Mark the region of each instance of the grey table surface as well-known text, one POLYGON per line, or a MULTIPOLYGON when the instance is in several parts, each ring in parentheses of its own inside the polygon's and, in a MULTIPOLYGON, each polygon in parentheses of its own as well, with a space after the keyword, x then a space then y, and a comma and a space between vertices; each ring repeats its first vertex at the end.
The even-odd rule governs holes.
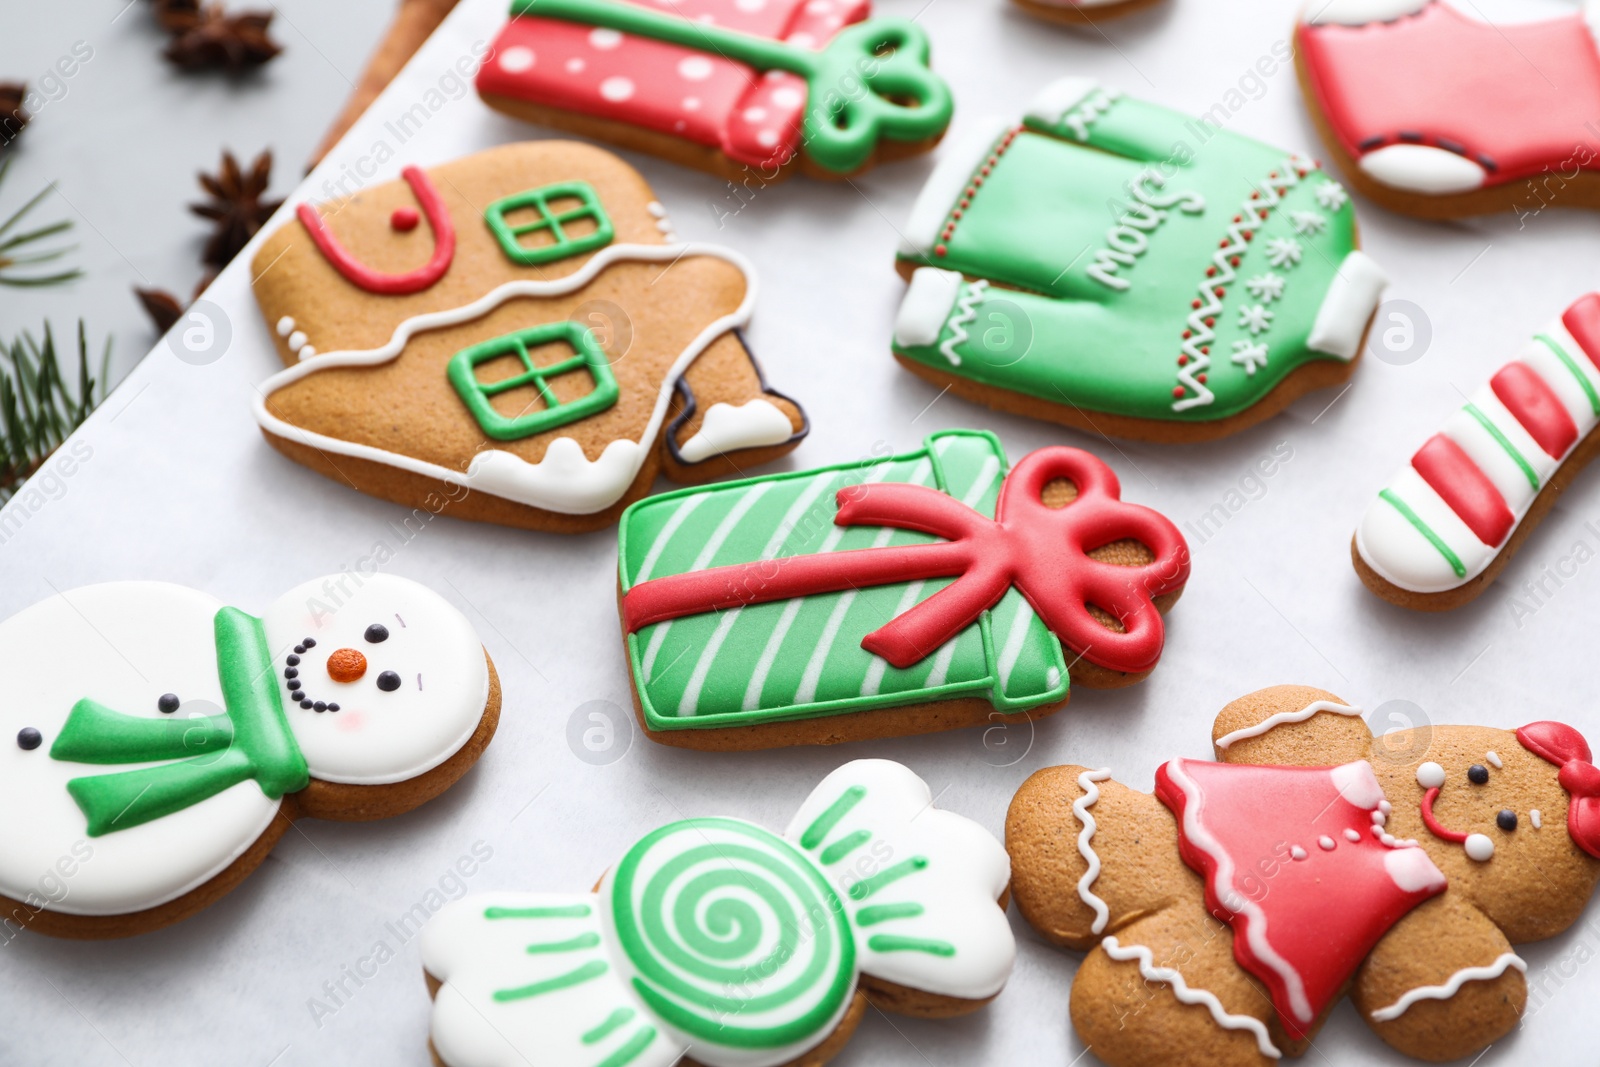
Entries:
MULTIPOLYGON (((1364 243, 1428 323, 1427 351, 1406 365, 1366 358, 1348 390, 1309 396, 1266 425, 1209 446, 1177 449, 1096 439, 944 398, 894 365, 886 345, 902 284, 890 267, 897 231, 932 160, 887 166, 845 186, 797 180, 741 197, 718 179, 635 156, 686 239, 726 243, 756 260, 763 288, 750 338, 774 385, 803 399, 813 417, 813 435, 779 470, 840 461, 954 425, 996 429, 1013 457, 1057 440, 1092 448, 1118 471, 1129 498, 1159 507, 1189 531, 1196 563, 1161 665, 1147 683, 1117 692, 1079 692, 1065 711, 1037 725, 808 750, 717 756, 663 749, 627 732, 628 689, 613 607, 615 535, 545 536, 439 519, 409 537, 398 527, 407 510, 352 493, 285 460, 263 443, 248 412, 255 385, 278 365, 240 257, 206 293, 229 325, 222 358, 196 367, 158 344, 79 435, 92 457, 43 493, 12 503, 0 552, 0 614, 87 582, 141 577, 191 584, 249 610, 308 577, 341 570, 383 544, 391 571, 429 583, 469 614, 501 671, 507 700, 499 734, 479 766, 445 797, 406 817, 362 826, 303 822, 238 891, 190 922, 125 942, 77 943, 23 935, 0 944, 0 1063, 37 1065, 426 1063, 427 1002, 414 943, 392 925, 421 902, 460 891, 451 867, 479 843, 493 852, 468 887, 567 890, 585 887, 647 829, 683 815, 733 813, 781 827, 814 782, 844 758, 899 758, 927 778, 945 806, 1000 832, 1010 794, 1033 769, 1065 761, 1104 765, 1140 789, 1166 757, 1207 755, 1210 717, 1233 696, 1285 680, 1321 685, 1370 710, 1375 727, 1415 720, 1510 725, 1553 716, 1600 737, 1591 659, 1600 569, 1586 563, 1600 546, 1600 497, 1591 478, 1576 483, 1498 582, 1472 606, 1444 616, 1416 616, 1381 603, 1361 588, 1348 563, 1348 537, 1368 500, 1419 443, 1538 326, 1595 283, 1600 217, 1571 211, 1426 225, 1359 203, 1364 243), (617 717, 619 744, 610 763, 584 761, 567 742, 569 720, 597 700, 617 717), (1265 481, 1251 475, 1257 459, 1286 446, 1292 457, 1265 481), (1230 518, 1200 537, 1192 524, 1221 502, 1230 518)), ((0 18, 0 75, 36 80, 80 39, 95 50, 26 133, 0 207, 56 180, 45 215, 74 218, 87 278, 58 292, 0 292, 0 334, 85 317, 95 338, 113 335, 123 367, 154 340, 127 291, 134 283, 188 290, 203 229, 184 211, 192 171, 213 166, 219 147, 279 152, 274 191, 289 195, 302 162, 337 109, 390 11, 381 0, 279 3, 277 29, 287 54, 244 81, 177 76, 154 57, 160 41, 141 5, 6 3, 0 18)), ((1231 129, 1315 154, 1318 146, 1291 71, 1255 79, 1251 67, 1288 36, 1294 10, 1285 0, 1177 1, 1095 32, 1050 29, 993 0, 881 0, 880 10, 919 17, 958 96, 957 130, 981 114, 1015 115, 1047 79, 1074 72, 1192 112, 1226 103, 1231 129)), ((1013 915, 1021 953, 1009 989, 983 1013, 944 1023, 870 1015, 839 1064, 1089 1063, 1065 1013, 1077 956, 1048 948, 1013 915)), ((1526 1024, 1478 1062, 1593 1062, 1600 931, 1592 909, 1572 932, 1524 949, 1533 994, 1526 1024)), ((325 182, 393 136, 384 127, 501 24, 504 0, 467 0, 296 196, 322 198, 325 182)), ((470 94, 446 101, 389 164, 434 163, 504 141, 548 135, 490 112, 470 94)), ((1399 1062, 1343 1004, 1307 1059, 1335 1065, 1399 1062)), ((1520 5, 1521 17, 1568 9, 1545 0, 1520 5)), ((1515 5, 1503 0, 1473 9, 1501 19, 1515 5)))

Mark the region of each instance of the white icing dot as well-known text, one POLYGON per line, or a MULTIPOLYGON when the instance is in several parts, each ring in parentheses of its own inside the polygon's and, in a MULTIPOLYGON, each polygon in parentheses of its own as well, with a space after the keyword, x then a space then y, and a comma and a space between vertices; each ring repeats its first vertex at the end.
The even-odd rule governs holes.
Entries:
POLYGON ((1464 846, 1468 857, 1479 862, 1484 862, 1492 858, 1495 848, 1494 844, 1486 835, 1475 833, 1468 836, 1464 846))
POLYGON ((1372 822, 1377 826, 1381 827, 1386 825, 1387 816, 1380 810, 1371 813, 1372 822))
POLYGON ((1386 816, 1392 813, 1393 808, 1391 803, 1385 799, 1385 800, 1380 801, 1379 808, 1382 813, 1386 816))
POLYGON ((683 110, 692 112, 699 110, 702 105, 701 99, 695 97, 688 97, 683 100, 682 104, 683 110))
POLYGON ((663 204, 659 201, 652 200, 646 206, 647 212, 657 219, 665 217, 667 213, 663 204))
POLYGON ((1322 849, 1331 851, 1336 847, 1336 843, 1332 837, 1324 835, 1320 837, 1318 843, 1322 849))
POLYGON ((1301 847, 1296 845, 1291 847, 1291 855, 1294 860, 1299 861, 1307 858, 1307 852, 1301 847))
POLYGON ((781 107, 790 108, 803 104, 804 97, 801 91, 791 86, 784 86, 774 90, 772 97, 773 103, 781 107))
POLYGON ((500 56, 498 61, 501 69, 509 73, 519 73, 529 70, 535 65, 536 55, 530 48, 518 46, 506 49, 500 56))
POLYGON ((1486 754, 1486 761, 1497 769, 1503 768, 1503 762, 1501 758, 1494 750, 1489 750, 1486 754))
POLYGON ((598 50, 607 51, 617 48, 622 43, 622 34, 614 29, 599 27, 591 31, 589 38, 590 45, 598 50))
POLYGON ((778 141, 778 136, 776 132, 769 129, 758 131, 756 138, 757 143, 764 147, 774 147, 778 141))
POLYGON ((281 317, 276 326, 277 333, 282 337, 287 337, 295 328, 295 320, 290 316, 285 316, 281 317))
POLYGON ((788 43, 800 48, 813 49, 816 47, 816 39, 810 34, 802 32, 791 35, 788 39, 788 43))
POLYGON ((1353 843, 1359 842, 1362 839, 1360 833, 1352 828, 1346 828, 1344 832, 1345 838, 1353 843))
POLYGON ((742 116, 745 121, 751 124, 758 124, 764 121, 767 117, 767 113, 766 109, 759 107, 750 107, 745 110, 742 116))
POLYGON ((1541 814, 1538 809, 1530 809, 1530 819, 1532 826, 1536 829, 1542 828, 1541 814))
POLYGON ((584 59, 577 57, 573 57, 568 60, 566 64, 566 70, 570 73, 579 73, 583 71, 586 65, 584 59))
POLYGON ((291 333, 287 340, 288 346, 292 351, 298 351, 306 345, 308 339, 305 333, 301 331, 296 331, 291 333))
POLYGON ((305 345, 298 350, 298 357, 302 360, 306 360, 311 358, 316 355, 316 349, 310 345, 305 345))
POLYGON ((689 81, 703 81, 710 77, 714 70, 711 60, 704 56, 697 55, 684 58, 679 63, 677 69, 680 76, 689 81))
POLYGON ((736 0, 735 6, 739 10, 745 12, 758 12, 762 10, 766 7, 767 0, 736 0))
POLYGON ((634 95, 635 86, 631 79, 621 76, 614 76, 604 79, 599 88, 600 95, 605 99, 612 102, 620 102, 628 100, 634 95))
POLYGON ((1445 773, 1441 765, 1436 762, 1429 761, 1422 764, 1417 768, 1416 776, 1418 783, 1426 789, 1442 787, 1446 779, 1445 773))

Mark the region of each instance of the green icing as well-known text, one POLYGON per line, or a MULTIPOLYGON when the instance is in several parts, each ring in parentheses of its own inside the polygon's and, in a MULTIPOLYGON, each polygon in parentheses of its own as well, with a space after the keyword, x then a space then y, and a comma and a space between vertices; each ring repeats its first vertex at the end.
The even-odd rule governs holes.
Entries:
POLYGON ((865 788, 860 786, 850 786, 827 809, 814 820, 802 834, 800 844, 805 850, 815 850, 844 816, 855 807, 866 794, 865 788))
POLYGON ((103 765, 171 761, 133 770, 70 779, 67 790, 86 817, 90 837, 133 827, 193 806, 241 782, 252 780, 273 800, 306 787, 310 774, 285 718, 269 648, 260 620, 238 609, 225 606, 213 618, 219 680, 226 710, 222 714, 192 719, 150 718, 122 714, 88 698, 76 702, 50 751, 55 760, 103 765))
POLYGON ((594 1044, 600 1041, 633 1018, 636 1013, 632 1008, 622 1007, 613 1011, 607 1019, 597 1026, 581 1035, 581 1039, 584 1044, 594 1044))
POLYGON ((587 418, 613 406, 621 393, 608 358, 589 328, 573 321, 560 321, 529 327, 470 346, 451 357, 447 370, 449 380, 486 435, 498 441, 517 440, 587 418), (504 415, 490 403, 495 396, 521 388, 536 390, 542 406, 534 410, 524 410, 515 415, 504 415), (563 374, 588 373, 593 389, 574 400, 560 401, 551 389, 550 382, 563 374), (479 365, 510 357, 520 362, 523 372, 489 383, 479 380, 475 371, 479 365), (543 367, 534 364, 530 350, 550 343, 564 343, 573 349, 573 355, 543 367))
POLYGON ((802 122, 802 150, 822 167, 837 172, 850 172, 867 163, 880 139, 916 142, 938 137, 949 124, 954 102, 946 83, 928 69, 929 43, 926 33, 912 20, 878 17, 843 27, 820 52, 615 0, 513 0, 511 16, 530 15, 605 27, 736 61, 758 71, 783 70, 800 76, 808 82, 808 103, 802 122))
POLYGON ((494 906, 487 907, 484 912, 484 917, 489 920, 514 919, 583 918, 592 913, 589 905, 574 905, 513 908, 494 906))
POLYGON ((1594 414, 1600 417, 1600 396, 1586 374, 1582 371, 1572 357, 1548 334, 1540 333, 1535 335, 1535 339, 1542 343, 1561 361, 1583 390, 1594 414))
MULTIPOLYGON (((1231 416, 1255 404, 1294 370, 1312 360, 1337 358, 1306 348, 1319 309, 1356 237, 1353 207, 1326 175, 1276 149, 1157 106, 1100 91, 1052 127, 1030 118, 1021 130, 999 140, 980 166, 999 156, 939 245, 909 261, 961 272, 968 278, 935 343, 893 349, 902 356, 992 386, 1062 404, 1146 419, 1206 422, 1231 416), (1196 382, 1181 383, 1179 363, 1188 317, 1217 254, 1237 216, 1251 232, 1216 312, 1203 387, 1215 396, 1209 403, 1178 404, 1201 395, 1196 382), (1266 330, 1256 334, 1240 322, 1241 309, 1260 304, 1272 317, 1266 330), (1274 265, 1270 245, 1290 239, 1300 248, 1299 262, 1274 265), (1256 296, 1245 283, 1271 275, 1282 281, 1281 297, 1256 296), (1252 223, 1243 205, 1269 203, 1283 191, 1263 222, 1252 223), (1265 364, 1255 353, 1267 345, 1265 364)), ((1191 356, 1185 365, 1192 376, 1201 365, 1191 356)))
POLYGON ((885 934, 878 934, 869 938, 868 945, 871 950, 878 952, 914 951, 945 958, 952 957, 957 953, 955 947, 947 942, 929 939, 916 938, 885 934))
POLYGON ((777 1048, 814 1037, 834 1024, 855 984, 855 942, 841 901, 818 869, 788 842, 753 824, 726 818, 699 818, 671 824, 646 835, 618 864, 609 889, 611 912, 620 947, 635 970, 634 989, 660 1019, 698 1041, 731 1048, 777 1048), (743 1022, 762 1015, 760 1024, 743 1022))
POLYGON ((622 1067, 631 1062, 650 1045, 656 1035, 655 1027, 643 1026, 622 1046, 615 1052, 599 1063, 595 1067, 622 1067))
POLYGON ((1540 480, 1536 470, 1502 431, 1475 404, 1468 402, 1463 409, 1480 424, 1499 444, 1522 471, 1533 489, 1537 491, 1540 487, 1540 480))
POLYGON ((856 923, 862 927, 872 926, 882 922, 905 918, 916 918, 924 913, 923 905, 913 902, 865 906, 859 909, 855 916, 856 923))
POLYGON ((519 265, 530 266, 543 264, 591 251, 609 244, 614 236, 614 227, 592 186, 588 182, 570 181, 524 191, 493 202, 484 211, 485 221, 507 257, 519 265), (576 236, 568 235, 566 227, 580 220, 588 220, 596 226, 592 232, 576 236), (529 211, 536 215, 530 222, 514 223, 507 218, 513 213, 529 211), (520 238, 531 233, 539 233, 541 241, 525 246, 520 238), (577 206, 558 209, 561 201, 577 200, 577 206))
POLYGON ((497 1002, 507 1002, 531 998, 580 985, 604 974, 609 968, 604 961, 593 960, 559 976, 519 987, 495 991, 491 998, 497 1002))
POLYGON ((526 948, 527 953, 535 954, 563 953, 597 947, 600 943, 599 935, 591 931, 583 933, 562 941, 529 944, 526 948))
MULTIPOLYGON (((816 717, 958 697, 985 696, 998 711, 1009 712, 1057 702, 1068 693, 1068 671, 1060 644, 1015 589, 942 649, 910 668, 898 669, 860 647, 863 636, 950 584, 944 579, 855 590, 686 617, 644 628, 626 638, 630 664, 648 726, 655 730, 704 728, 816 717)), ((818 552, 935 541, 917 532, 833 525, 837 489, 870 481, 918 482, 938 488, 991 516, 1006 467, 1000 443, 987 432, 953 431, 934 435, 918 450, 880 459, 663 494, 631 505, 621 520, 619 562, 623 590, 645 579, 702 568, 818 552)))
POLYGON ((868 878, 851 885, 848 892, 852 900, 859 901, 867 899, 885 887, 906 877, 925 869, 929 862, 926 857, 915 856, 878 872, 868 878))
POLYGON ((1451 566, 1457 576, 1463 578, 1467 575, 1466 569, 1459 557, 1441 537, 1401 498, 1386 487, 1378 495, 1393 507, 1420 533, 1435 547, 1451 566))

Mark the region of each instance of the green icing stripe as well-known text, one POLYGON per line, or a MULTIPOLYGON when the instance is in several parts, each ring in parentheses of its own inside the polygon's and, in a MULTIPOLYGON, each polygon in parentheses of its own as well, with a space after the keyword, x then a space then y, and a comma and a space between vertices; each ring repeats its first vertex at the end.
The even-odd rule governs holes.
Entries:
POLYGON ((507 1002, 534 997, 579 985, 598 977, 607 971, 609 965, 596 959, 558 977, 516 988, 495 991, 492 995, 492 999, 497 1002, 507 1002))
POLYGON ((956 948, 947 942, 885 934, 877 934, 868 939, 868 949, 879 952, 914 951, 947 958, 956 955, 956 948))
POLYGON ((916 918, 924 913, 923 905, 912 902, 900 903, 880 905, 870 905, 862 908, 854 915, 857 925, 864 927, 902 918, 916 918))
POLYGON ((615 1010, 604 1022, 582 1035, 581 1040, 586 1045, 597 1043, 633 1018, 636 1014, 633 1008, 623 1007, 615 1010))
POLYGON ((886 869, 870 877, 852 885, 849 890, 849 896, 854 900, 860 901, 868 898, 888 885, 912 874, 919 872, 927 867, 929 861, 924 857, 916 856, 886 869))
POLYGON ((530 954, 540 954, 568 952, 597 947, 600 943, 599 935, 591 931, 576 936, 565 941, 537 943, 529 944, 525 950, 530 954))
POLYGON ((1568 353, 1549 335, 1541 333, 1535 335, 1535 339, 1546 345, 1561 361, 1580 385, 1590 402, 1592 411, 1596 416, 1600 418, 1600 395, 1591 382, 1568 353))
POLYGON ((1450 564, 1457 577, 1466 577, 1466 569, 1460 559, 1439 535, 1430 527, 1397 495, 1386 487, 1379 495, 1390 504, 1430 542, 1450 564))
POLYGON ((818 857, 824 865, 831 865, 841 860, 857 848, 871 840, 872 836, 871 832, 866 830, 859 830, 840 839, 823 850, 818 857))
POLYGON ((1539 490, 1540 486, 1539 476, 1534 468, 1509 439, 1475 404, 1469 402, 1463 409, 1470 415, 1494 438, 1524 473, 1533 489, 1539 490))
POLYGON ((808 850, 815 850, 838 823, 865 795, 865 789, 860 786, 851 786, 844 791, 824 812, 817 817, 803 833, 800 840, 802 847, 808 850))
POLYGON ((489 920, 510 919, 584 918, 592 914, 590 905, 576 905, 515 908, 492 906, 485 909, 484 918, 489 920))
POLYGON ((622 1067, 631 1062, 650 1045, 657 1033, 654 1027, 646 1026, 636 1032, 631 1039, 614 1053, 599 1063, 596 1067, 622 1067))

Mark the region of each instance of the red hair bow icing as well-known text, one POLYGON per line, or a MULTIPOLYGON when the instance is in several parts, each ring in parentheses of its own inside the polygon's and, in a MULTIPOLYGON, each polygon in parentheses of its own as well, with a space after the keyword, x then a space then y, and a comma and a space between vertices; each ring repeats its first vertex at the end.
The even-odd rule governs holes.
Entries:
POLYGON ((1524 747, 1559 768, 1558 782, 1571 796, 1568 815, 1569 834, 1575 843, 1588 854, 1600 859, 1600 769, 1593 766, 1589 745, 1575 728, 1553 721, 1538 721, 1519 728, 1515 734, 1524 747))

